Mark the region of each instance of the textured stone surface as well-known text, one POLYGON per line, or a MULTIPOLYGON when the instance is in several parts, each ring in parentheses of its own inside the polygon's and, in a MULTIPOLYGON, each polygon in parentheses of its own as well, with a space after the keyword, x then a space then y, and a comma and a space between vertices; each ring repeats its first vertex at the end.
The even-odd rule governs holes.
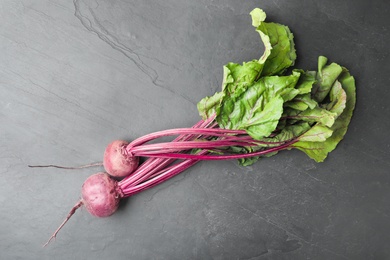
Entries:
POLYGON ((214 0, 123 1, 93 0, 59 0, 19 1, 1 0, 0 8, 0 259, 390 259, 388 243, 390 238, 389 107, 389 6, 386 0, 305 1, 291 0, 255 1, 214 0), (261 7, 268 13, 268 20, 287 24, 295 35, 298 52, 298 68, 315 69, 318 54, 347 66, 356 78, 358 89, 357 108, 347 136, 324 163, 317 164, 298 151, 285 152, 246 168, 240 167, 234 162, 202 162, 173 179, 122 202, 118 213, 109 218, 99 219, 89 216, 86 210, 79 210, 61 232, 56 241, 46 248, 40 248, 79 198, 82 183, 94 170, 88 169, 74 171, 26 168, 28 164, 47 164, 78 165, 101 160, 106 144, 115 139, 132 139, 152 131, 175 127, 190 126, 199 119, 195 105, 199 99, 216 91, 221 84, 222 66, 229 61, 240 62, 257 58, 261 52, 258 35, 251 27, 249 13, 254 7, 261 7))

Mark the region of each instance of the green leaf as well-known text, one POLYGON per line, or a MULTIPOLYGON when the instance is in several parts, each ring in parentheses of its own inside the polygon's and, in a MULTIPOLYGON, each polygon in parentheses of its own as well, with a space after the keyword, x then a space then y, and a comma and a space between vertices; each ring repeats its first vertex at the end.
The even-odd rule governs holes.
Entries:
MULTIPOLYGON (((243 147, 239 150, 235 150, 236 153, 245 153, 257 151, 269 147, 274 147, 280 145, 280 142, 286 142, 296 138, 301 135, 309 129, 310 129, 310 124, 304 122, 294 125, 289 125, 282 129, 281 132, 271 138, 272 137, 267 137, 260 140, 260 141, 267 142, 272 143, 270 142, 275 142, 275 144, 261 144, 257 147, 249 147, 245 149, 243 147)), ((261 156, 254 156, 256 157, 244 158, 238 160, 240 165, 245 166, 251 165, 257 161, 260 157, 261 156)), ((271 152, 273 153, 268 153, 262 156, 261 157, 266 157, 270 157, 277 154, 279 152, 271 152)))
POLYGON ((276 151, 274 152, 268 153, 260 157, 261 156, 257 156, 246 158, 242 158, 238 160, 238 161, 241 166, 249 166, 253 164, 258 161, 261 157, 268 158, 277 154, 278 152, 276 151))
POLYGON ((204 120, 215 114, 219 114, 220 106, 224 99, 225 95, 229 95, 230 98, 234 99, 238 96, 245 92, 248 87, 253 84, 257 77, 260 73, 263 65, 254 60, 250 62, 245 62, 241 65, 234 63, 229 63, 223 67, 224 74, 223 76, 222 89, 223 91, 215 93, 213 96, 209 96, 202 99, 197 105, 198 110, 200 115, 204 120))
POLYGON ((270 44, 272 48, 270 53, 267 59, 264 63, 264 67, 262 72, 262 76, 282 74, 285 70, 294 64, 296 59, 296 53, 293 39, 293 35, 287 26, 275 23, 267 23, 263 22, 258 26, 256 30, 261 34, 262 33, 268 35, 270 44))
POLYGON ((317 124, 298 138, 300 141, 311 142, 322 142, 324 141, 331 136, 333 132, 330 128, 325 126, 321 124, 317 124))
POLYGON ((348 126, 351 120, 353 112, 356 102, 356 93, 355 80, 344 67, 343 72, 338 79, 342 87, 346 94, 346 101, 345 108, 341 114, 336 120, 332 127, 329 129, 333 131, 333 134, 324 141, 320 142, 299 141, 291 146, 304 152, 311 158, 318 162, 324 161, 328 154, 330 152, 334 150, 338 144, 343 138, 347 131, 348 126))
POLYGON ((271 138, 266 138, 262 139, 263 141, 274 142, 284 142, 289 141, 300 136, 309 130, 311 126, 306 122, 301 122, 294 124, 290 125, 286 125, 278 134, 271 138))
MULTIPOLYGON (((260 30, 256 30, 259 34, 264 46, 264 51, 262 55, 259 59, 259 63, 264 64, 264 63, 267 59, 271 53, 272 47, 271 45, 270 38, 268 35, 268 33, 264 33, 264 32, 260 30)), ((266 15, 264 11, 258 8, 255 8, 250 14, 252 18, 252 25, 257 28, 258 27, 265 21, 266 15)))
MULTIPOLYGON (((293 39, 293 35, 286 26, 274 23, 268 23, 264 22, 266 15, 261 9, 256 8, 251 12, 252 20, 252 24, 256 27, 256 31, 260 34, 261 39, 264 45, 264 51, 262 55, 259 59, 244 63, 241 65, 234 63, 229 63, 224 66, 224 75, 222 85, 222 89, 223 93, 216 94, 211 97, 207 97, 201 100, 198 105, 199 114, 205 119, 215 114, 218 115, 221 110, 220 105, 227 102, 226 107, 232 106, 232 102, 243 93, 256 81, 262 76, 282 73, 288 67, 294 64, 296 57, 293 39), (229 95, 229 100, 224 99, 229 95), (263 73, 265 66, 267 71, 263 73)), ((290 100, 301 92, 293 88, 290 90, 283 90, 282 97, 285 100, 290 100)), ((300 73, 296 72, 295 73, 299 78, 300 73)))
POLYGON ((244 158, 238 159, 239 165, 244 166, 248 166, 252 165, 259 160, 260 157, 258 156, 253 156, 255 157, 244 158))
POLYGON ((314 100, 315 99, 318 103, 322 102, 329 93, 329 92, 333 85, 336 80, 342 72, 342 70, 343 70, 341 66, 335 63, 331 63, 330 65, 326 65, 327 61, 327 58, 323 56, 320 56, 318 61, 318 65, 317 82, 313 87, 312 95, 314 100))
POLYGON ((337 116, 337 114, 333 112, 327 110, 318 106, 312 109, 307 109, 303 111, 296 110, 286 109, 286 113, 287 114, 283 115, 290 119, 306 121, 307 122, 313 123, 317 122, 321 123, 326 126, 331 127, 334 123, 337 116))
POLYGON ((252 20, 252 24, 254 27, 258 27, 266 18, 266 14, 263 10, 259 8, 254 8, 250 13, 252 20))
POLYGON ((296 69, 292 71, 295 72, 300 73, 301 76, 300 77, 296 87, 300 92, 299 94, 306 94, 311 93, 311 92, 313 85, 316 81, 316 72, 314 71, 308 71, 298 70, 296 69))
POLYGON ((285 70, 285 69, 293 65, 296 59, 296 52, 292 34, 290 30, 287 26, 276 23, 269 23, 265 22, 266 15, 264 11, 256 7, 250 14, 252 18, 252 24, 260 35, 265 47, 264 55, 258 60, 265 65, 261 76, 282 74, 285 70))
POLYGON ((218 109, 219 111, 220 104, 224 95, 224 92, 217 92, 212 96, 203 98, 199 103, 198 101, 197 108, 202 119, 205 120, 215 114, 218 114, 218 109))
MULTIPOLYGON (((246 130, 250 136, 259 141, 257 147, 231 147, 226 149, 231 153, 247 153, 272 147, 291 140, 299 140, 290 147, 299 149, 318 162, 323 161, 329 152, 333 150, 344 136, 351 119, 356 100, 354 79, 346 69, 335 63, 327 64, 327 57, 320 56, 318 60, 318 71, 293 70, 290 76, 279 76, 295 63, 296 53, 292 34, 288 27, 280 24, 265 22, 266 16, 263 10, 256 8, 251 12, 252 24, 256 29, 264 45, 264 51, 259 60, 254 60, 240 64, 228 63, 223 68, 222 91, 201 100, 198 104, 199 114, 205 119, 215 115, 217 123, 221 128, 246 130)), ((250 165, 261 157, 254 157, 239 160, 242 165, 250 165)), ((277 152, 267 155, 272 156, 277 152)))
POLYGON ((294 99, 290 101, 285 103, 285 107, 288 107, 294 109, 294 110, 303 111, 309 108, 312 109, 313 109, 318 106, 318 103, 312 99, 310 94, 304 94, 302 95, 297 95, 294 99))
POLYGON ((238 129, 243 129, 247 131, 249 135, 255 139, 259 139, 266 136, 270 135, 276 128, 278 124, 280 118, 283 112, 283 99, 280 97, 275 97, 266 104, 261 112, 253 114, 253 117, 248 120, 244 120, 241 125, 243 127, 238 129))
POLYGON ((286 76, 271 76, 263 77, 264 83, 270 94, 274 96, 279 95, 282 97, 284 102, 288 101, 292 99, 297 95, 298 95, 300 91, 296 89, 295 88, 299 79, 301 74, 299 72, 295 71, 290 75, 286 76))
POLYGON ((217 118, 217 122, 219 123, 220 127, 230 129, 246 130, 253 138, 258 139, 271 134, 276 127, 283 111, 283 99, 279 96, 273 98, 263 105, 263 98, 259 97, 259 98, 246 99, 245 96, 250 96, 245 94, 243 98, 234 102, 230 100, 226 100, 222 105, 220 114, 217 118))
POLYGON ((230 129, 237 129, 246 130, 253 138, 258 139, 270 135, 276 128, 283 111, 284 99, 288 100, 294 97, 299 92, 294 88, 299 78, 300 74, 296 72, 289 76, 274 76, 264 77, 250 87, 238 97, 235 94, 233 99, 230 93, 225 94, 218 115, 216 119, 220 127, 230 129))
POLYGON ((326 109, 337 114, 337 116, 341 115, 346 106, 346 102, 347 98, 346 92, 343 89, 340 82, 336 80, 329 94, 330 99, 330 103, 326 104, 326 109))
POLYGON ((308 109, 309 106, 304 102, 295 100, 288 102, 285 104, 285 107, 288 107, 298 111, 303 111, 307 109, 308 109))
POLYGON ((297 91, 299 91, 298 95, 295 96, 292 100, 285 103, 285 107, 288 107, 299 111, 303 111, 309 108, 311 109, 315 108, 318 104, 316 101, 311 98, 311 92, 313 85, 316 81, 316 72, 310 71, 305 72, 302 70, 293 70, 293 72, 299 72, 301 75, 297 84, 295 87, 297 91))
POLYGON ((252 85, 260 74, 262 69, 263 65, 258 62, 259 61, 253 60, 255 61, 245 62, 241 65, 234 63, 229 63, 224 66, 224 79, 222 87, 222 91, 226 92, 230 98, 234 99, 239 96, 246 91, 248 87, 252 85))

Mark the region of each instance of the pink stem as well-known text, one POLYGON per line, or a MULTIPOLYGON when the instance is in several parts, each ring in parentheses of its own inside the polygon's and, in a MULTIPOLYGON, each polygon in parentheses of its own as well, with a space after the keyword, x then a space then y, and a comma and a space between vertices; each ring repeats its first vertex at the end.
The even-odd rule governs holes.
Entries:
MULTIPOLYGON (((156 158, 148 158, 135 172, 118 183, 122 187, 131 186, 145 180, 158 171, 162 169, 171 163, 176 159, 156 158)), ((193 128, 198 128, 212 127, 216 126, 213 123, 215 117, 212 117, 204 121, 202 120, 193 126, 193 128)), ((195 136, 193 135, 184 135, 182 134, 172 141, 176 142, 189 140, 195 136)), ((147 140, 143 138, 139 138, 138 140, 142 139, 143 140, 147 140)), ((129 143, 129 147, 131 147, 129 143)), ((139 142, 134 142, 137 143, 139 142)))
MULTIPOLYGON (((136 186, 130 187, 122 188, 125 198, 126 197, 133 195, 147 189, 155 186, 167 180, 168 179, 173 177, 182 172, 193 165, 199 161, 197 160, 185 160, 183 161, 165 169, 158 174, 154 175, 154 177, 136 186)), ((206 154, 208 152, 206 151, 202 151, 201 150, 200 155, 206 154)))
POLYGON ((247 134, 245 130, 233 130, 223 129, 215 128, 217 129, 193 128, 179 128, 175 129, 171 129, 152 133, 139 138, 133 141, 127 146, 129 151, 130 148, 141 145, 149 141, 159 138, 168 136, 179 135, 197 135, 220 136, 224 136, 228 134, 247 134))
POLYGON ((239 159, 252 157, 256 156, 260 156, 265 154, 282 150, 287 148, 292 144, 298 141, 299 140, 293 140, 282 145, 264 150, 250 153, 237 154, 221 155, 201 155, 195 154, 173 153, 159 153, 155 154, 139 153, 138 156, 144 156, 164 158, 179 159, 203 160, 222 160, 239 159))
POLYGON ((126 149, 128 152, 138 156, 145 156, 150 157, 134 173, 118 183, 122 190, 125 197, 127 197, 152 187, 180 173, 201 160, 224 160, 248 158, 262 155, 287 149, 298 140, 291 140, 284 142, 264 142, 255 140, 249 136, 245 131, 237 130, 230 130, 215 128, 216 124, 210 119, 204 122, 200 121, 191 128, 183 128, 167 130, 153 133, 137 139, 128 145, 126 149), (231 146, 245 146, 258 145, 261 144, 271 146, 264 150, 250 153, 217 155, 210 155, 207 148, 211 148, 231 146), (180 135, 171 142, 145 145, 142 144, 160 137, 171 135, 180 135), (193 149, 195 148, 204 149, 197 154, 179 153, 172 152, 193 149), (191 141, 202 137, 222 137, 222 139, 203 141, 191 141), (170 166, 176 159, 183 159, 185 160, 170 166))
POLYGON ((133 147, 129 152, 136 156, 140 153, 144 155, 149 152, 153 153, 157 153, 161 154, 163 150, 167 150, 169 152, 179 151, 183 150, 194 149, 210 149, 218 147, 241 146, 258 146, 258 144, 251 142, 246 141, 244 142, 240 141, 220 140, 212 140, 208 141, 193 141, 171 142, 167 142, 155 144, 146 144, 137 147, 133 147))
POLYGON ((155 186, 164 181, 177 175, 201 160, 208 160, 213 157, 216 160, 236 159, 245 158, 264 155, 265 154, 286 149, 293 143, 297 142, 297 140, 293 140, 283 145, 276 147, 271 148, 257 152, 242 154, 237 154, 221 156, 217 156, 207 155, 208 151, 207 150, 203 150, 197 154, 176 154, 179 155, 186 155, 192 157, 189 159, 184 157, 185 160, 181 162, 167 168, 159 172, 155 172, 152 177, 145 181, 137 185, 130 187, 123 187, 122 189, 125 197, 130 196, 155 186), (209 159, 204 159, 207 157, 209 159))
POLYGON ((146 182, 145 182, 140 185, 135 186, 123 191, 124 193, 124 197, 128 197, 147 189, 151 188, 175 176, 192 166, 198 162, 197 160, 186 160, 182 162, 176 167, 171 168, 163 173, 154 178, 151 179, 146 182))

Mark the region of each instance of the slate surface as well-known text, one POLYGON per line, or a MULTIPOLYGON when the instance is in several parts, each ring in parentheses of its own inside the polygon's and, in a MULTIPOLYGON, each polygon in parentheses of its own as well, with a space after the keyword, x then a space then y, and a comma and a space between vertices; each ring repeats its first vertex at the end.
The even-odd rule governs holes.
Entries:
POLYGON ((389 107, 389 5, 387 0, 346 0, 314 1, 280 0, 266 1, 178 0, 158 1, 59 0, 19 1, 1 0, 0 8, 0 259, 390 259, 388 242, 390 238, 389 107), (240 62, 257 58, 261 52, 258 35, 251 26, 248 13, 255 7, 261 7, 268 13, 268 20, 288 25, 295 35, 298 54, 297 68, 316 69, 317 55, 324 55, 348 68, 356 78, 358 89, 358 103, 348 135, 324 163, 317 164, 298 151, 285 152, 246 168, 238 166, 236 162, 203 162, 166 183, 124 201, 118 213, 107 219, 92 218, 85 210, 79 210, 61 232, 56 241, 45 248, 41 247, 79 198, 82 182, 96 170, 89 169, 74 171, 26 168, 28 164, 47 164, 78 165, 101 160, 107 142, 118 138, 132 139, 150 132, 169 128, 190 126, 199 119, 195 105, 201 98, 218 90, 221 83, 222 66, 229 61, 240 62))

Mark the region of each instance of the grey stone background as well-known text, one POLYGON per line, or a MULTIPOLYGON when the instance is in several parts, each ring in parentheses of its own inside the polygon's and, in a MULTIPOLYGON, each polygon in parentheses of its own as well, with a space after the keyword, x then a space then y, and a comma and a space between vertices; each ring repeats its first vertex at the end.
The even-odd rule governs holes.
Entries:
POLYGON ((270 1, 192 0, 124 0, 120 1, 98 0, 0 0, 0 259, 390 259, 389 242, 390 238, 389 107, 389 33, 390 15, 388 0, 332 0, 328 1, 274 0, 270 1), (199 120, 195 104, 203 97, 212 94, 220 88, 223 65, 230 61, 240 62, 258 58, 261 53, 259 37, 251 25, 249 13, 254 7, 261 7, 267 12, 268 20, 288 25, 295 35, 298 56, 297 67, 315 70, 318 55, 325 55, 331 60, 348 67, 357 80, 358 100, 355 114, 346 137, 324 163, 317 164, 298 151, 288 151, 245 168, 234 162, 202 162, 166 183, 123 201, 119 212, 108 218, 100 219, 91 216, 83 209, 78 211, 59 234, 57 240, 45 248, 41 248, 80 196, 80 189, 84 180, 100 168, 72 171, 53 169, 29 169, 28 164, 80 165, 101 160, 105 146, 112 140, 122 138, 130 140, 153 131, 176 127, 188 127, 199 120))

